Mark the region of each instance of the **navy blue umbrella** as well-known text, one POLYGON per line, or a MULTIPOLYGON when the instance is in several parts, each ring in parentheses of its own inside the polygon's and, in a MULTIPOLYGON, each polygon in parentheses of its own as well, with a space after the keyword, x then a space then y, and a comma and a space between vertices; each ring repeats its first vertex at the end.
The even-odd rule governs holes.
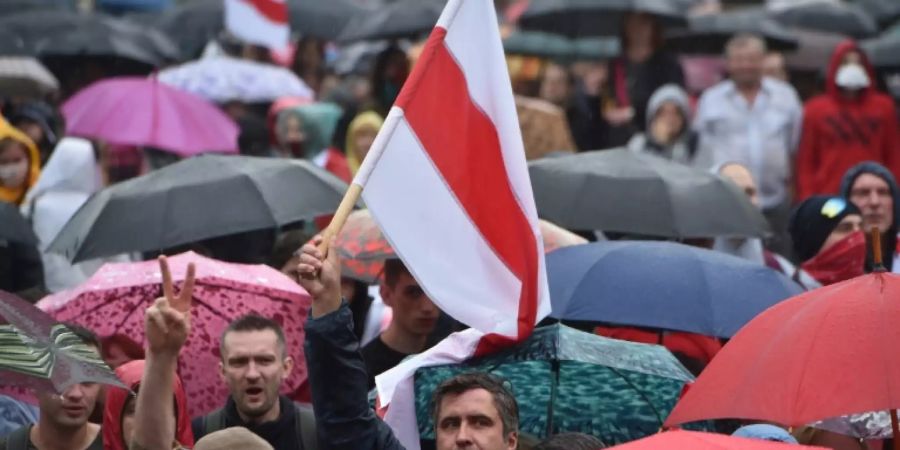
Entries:
POLYGON ((563 320, 681 331, 728 339, 754 317, 772 305, 802 292, 802 288, 788 278, 766 267, 729 255, 670 242, 620 241, 589 244, 563 248, 548 254, 546 260, 552 306, 552 317, 563 320))

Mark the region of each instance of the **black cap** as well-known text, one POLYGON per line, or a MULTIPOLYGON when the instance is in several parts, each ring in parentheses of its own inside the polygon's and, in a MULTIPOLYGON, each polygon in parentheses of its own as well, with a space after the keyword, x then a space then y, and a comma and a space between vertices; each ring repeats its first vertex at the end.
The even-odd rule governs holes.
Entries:
POLYGON ((791 216, 789 226, 789 231, 792 237, 794 250, 801 261, 809 260, 817 254, 828 237, 840 222, 848 215, 861 215, 860 210, 852 203, 841 197, 831 196, 814 196, 809 198, 796 207, 791 216))

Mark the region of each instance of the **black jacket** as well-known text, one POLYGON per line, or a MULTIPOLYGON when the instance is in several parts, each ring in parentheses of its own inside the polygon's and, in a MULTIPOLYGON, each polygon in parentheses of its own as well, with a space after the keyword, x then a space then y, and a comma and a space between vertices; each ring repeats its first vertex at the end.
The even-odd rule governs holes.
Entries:
MULTIPOLYGON (((224 414, 224 428, 238 426, 246 428, 269 443, 276 450, 294 450, 301 449, 301 442, 298 442, 297 423, 295 416, 297 412, 292 400, 284 396, 279 396, 280 408, 280 417, 275 421, 258 424, 252 424, 244 422, 239 415, 234 401, 230 395, 223 410, 224 414)), ((203 437, 207 433, 204 421, 205 415, 192 420, 192 428, 195 441, 203 437)))
POLYGON ((347 449, 396 450, 404 449, 388 426, 378 418, 369 406, 367 395, 367 369, 359 350, 359 344, 353 329, 352 314, 345 301, 339 310, 316 319, 310 316, 305 329, 306 334, 305 351, 307 361, 308 375, 316 418, 320 447, 335 450, 347 449))

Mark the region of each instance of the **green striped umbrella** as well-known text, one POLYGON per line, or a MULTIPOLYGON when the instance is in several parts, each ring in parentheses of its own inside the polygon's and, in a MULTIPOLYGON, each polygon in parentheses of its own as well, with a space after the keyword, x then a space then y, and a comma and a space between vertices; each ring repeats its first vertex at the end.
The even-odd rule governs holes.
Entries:
MULTIPOLYGON (((434 440, 434 427, 430 412, 431 394, 441 382, 460 373, 476 371, 491 373, 506 381, 517 400, 520 412, 520 431, 542 438, 554 434, 565 432, 579 432, 596 436, 610 446, 652 435, 658 431, 679 397, 684 385, 694 379, 668 350, 661 346, 635 343, 605 338, 557 324, 536 329, 526 341, 503 352, 471 360, 461 364, 420 368, 415 375, 416 414, 421 439, 434 440)), ((709 429, 708 423, 696 425, 699 430, 709 429)))
POLYGON ((29 303, 7 292, 0 291, 0 385, 15 386, 45 391, 62 392, 69 386, 79 383, 101 383, 125 387, 100 357, 97 351, 86 344, 67 327, 56 322, 48 315, 29 303))

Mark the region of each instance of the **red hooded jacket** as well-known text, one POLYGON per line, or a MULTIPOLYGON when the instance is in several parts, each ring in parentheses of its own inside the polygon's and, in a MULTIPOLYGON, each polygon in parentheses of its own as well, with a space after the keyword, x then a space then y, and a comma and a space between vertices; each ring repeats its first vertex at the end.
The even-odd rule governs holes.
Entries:
MULTIPOLYGON (((108 386, 106 393, 106 400, 102 428, 104 450, 127 450, 128 446, 124 443, 122 425, 122 418, 127 401, 132 394, 124 389, 108 386)), ((193 447, 194 441, 191 426, 191 419, 187 412, 187 398, 180 379, 176 374, 174 387, 175 405, 177 409, 176 426, 176 441, 183 446, 189 448, 193 447)), ((118 367, 115 372, 121 381, 133 391, 137 393, 145 365, 145 360, 135 360, 118 367)))
POLYGON ((846 171, 857 163, 868 160, 879 162, 890 169, 896 176, 900 174, 900 137, 897 131, 898 123, 894 103, 890 97, 877 91, 875 74, 865 53, 852 41, 848 40, 839 45, 832 56, 827 75, 827 92, 811 99, 806 103, 796 170, 797 190, 795 198, 797 202, 816 194, 835 194, 839 191, 841 179, 846 171), (871 82, 858 98, 852 100, 843 97, 836 83, 836 75, 843 57, 850 51, 857 51, 861 54, 871 82))

